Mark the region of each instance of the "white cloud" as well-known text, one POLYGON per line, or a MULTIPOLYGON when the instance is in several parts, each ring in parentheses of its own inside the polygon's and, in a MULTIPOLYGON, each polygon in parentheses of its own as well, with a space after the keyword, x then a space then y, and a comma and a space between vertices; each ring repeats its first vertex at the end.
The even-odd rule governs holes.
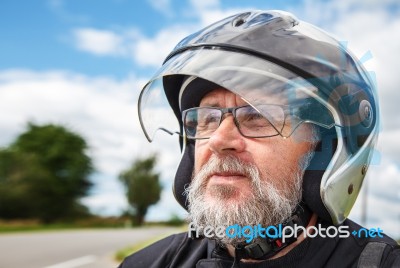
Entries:
POLYGON ((100 56, 118 56, 133 59, 134 62, 143 67, 159 67, 167 56, 178 42, 194 30, 192 25, 176 26, 172 25, 161 30, 152 37, 145 36, 137 30, 133 28, 127 29, 120 31, 93 29, 95 28, 81 28, 73 30, 72 35, 72 41, 74 46, 79 50, 100 56))
MULTIPOLYGON (((125 81, 117 81, 105 78, 90 78, 75 74, 63 72, 52 72, 38 73, 18 70, 0 73, 0 103, 1 129, 13 130, 14 135, 21 131, 26 121, 31 120, 38 123, 50 122, 64 124, 80 133, 88 139, 95 157, 107 157, 112 154, 107 151, 107 146, 112 146, 118 151, 120 155, 133 157, 121 141, 132 140, 129 146, 134 146, 143 141, 141 135, 135 109, 137 96, 137 90, 142 81, 132 78, 125 81), (133 139, 130 137, 139 137, 133 139), (113 139, 109 136, 116 137, 113 139)), ((104 164, 96 167, 102 172, 112 174, 111 169, 104 164)), ((8 142, 2 137, 1 143, 8 142)), ((114 166, 114 168, 121 168, 121 166, 114 166)))
POLYGON ((191 26, 170 26, 170 27, 160 30, 154 37, 150 38, 145 37, 137 40, 136 44, 134 45, 133 54, 135 61, 142 66, 152 66, 156 67, 160 66, 166 57, 172 50, 178 42, 186 36, 191 33, 191 26))
POLYGON ((208 11, 212 9, 217 10, 215 9, 220 9, 220 1, 218 0, 204 0, 200 1, 196 0, 190 0, 190 3, 193 8, 194 9, 200 11, 208 11))
POLYGON ((126 53, 123 45, 123 41, 122 37, 115 33, 111 31, 101 30, 90 28, 81 28, 73 31, 73 36, 75 40, 76 47, 80 50, 93 53, 99 55, 122 55, 126 53))
POLYGON ((391 235, 395 238, 400 238, 400 232, 399 223, 400 217, 400 179, 399 181, 400 170, 399 165, 388 157, 384 157, 379 165, 372 165, 369 169, 368 174, 364 183, 362 191, 354 207, 350 217, 360 221, 362 217, 361 215, 363 211, 363 203, 366 202, 366 211, 365 211, 367 218, 366 226, 370 228, 375 228, 380 227, 386 233, 391 235), (365 191, 369 192, 365 200, 365 191))

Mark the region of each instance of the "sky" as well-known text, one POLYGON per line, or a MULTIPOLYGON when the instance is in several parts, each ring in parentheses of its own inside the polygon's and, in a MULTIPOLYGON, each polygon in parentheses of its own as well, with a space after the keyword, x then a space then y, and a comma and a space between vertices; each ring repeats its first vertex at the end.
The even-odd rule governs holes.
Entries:
POLYGON ((170 188, 180 156, 179 146, 175 137, 164 136, 149 145, 141 130, 137 115, 137 101, 140 90, 161 65, 165 57, 182 38, 224 17, 250 9, 283 10, 293 13, 299 19, 316 25, 346 43, 356 56, 362 59, 367 69, 376 74, 380 103, 382 124, 378 147, 374 163, 369 169, 363 190, 349 218, 361 221, 361 200, 367 196, 367 227, 379 227, 391 236, 400 237, 400 125, 398 110, 400 77, 397 72, 400 68, 400 4, 398 0, 350 0, 328 1, 316 0, 282 1, 249 0, 243 1, 221 0, 142 0, 138 1, 118 0, 40 0, 36 1, 2 0, 0 10, 0 147, 5 147, 26 128, 27 122, 61 124, 82 135, 90 145, 89 155, 94 159, 96 171, 91 178, 94 186, 89 196, 81 200, 95 213, 103 215, 117 215, 127 208, 124 191, 118 180, 118 174, 129 166, 133 160, 157 152, 159 159, 158 171, 164 188, 161 201, 150 209, 146 220, 163 220, 175 215, 185 216, 185 212, 175 201, 170 188))

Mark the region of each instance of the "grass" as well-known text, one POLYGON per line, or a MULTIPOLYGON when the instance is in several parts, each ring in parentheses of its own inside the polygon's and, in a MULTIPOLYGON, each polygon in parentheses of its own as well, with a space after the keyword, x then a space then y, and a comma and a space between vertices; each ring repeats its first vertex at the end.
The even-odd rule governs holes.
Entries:
POLYGON ((64 230, 88 228, 118 228, 125 227, 125 220, 116 218, 97 218, 93 218, 83 219, 72 222, 60 222, 48 224, 44 224, 37 220, 26 220, 0 221, 0 234, 5 233, 24 232, 28 232, 60 230, 64 230))
POLYGON ((0 224, 0 234, 4 233, 23 232, 49 231, 54 230, 71 229, 76 228, 75 225, 71 224, 64 223, 48 224, 47 225, 39 223, 38 221, 32 221, 8 221, 7 222, 1 221, 0 224))
MULTIPOLYGON (((72 220, 62 220, 49 224, 44 224, 38 219, 18 219, 8 220, 0 219, 0 234, 5 233, 22 232, 51 231, 76 229, 99 228, 121 228, 140 227, 133 224, 131 218, 127 216, 119 217, 104 217, 93 215, 88 217, 83 217, 72 220)), ((173 215, 168 221, 150 222, 146 222, 143 226, 182 226, 185 222, 177 216, 173 215)))
POLYGON ((0 234, 3 233, 23 232, 42 231, 61 230, 66 229, 70 229, 77 228, 67 225, 60 224, 57 224, 53 225, 38 225, 18 226, 0 226, 0 234))

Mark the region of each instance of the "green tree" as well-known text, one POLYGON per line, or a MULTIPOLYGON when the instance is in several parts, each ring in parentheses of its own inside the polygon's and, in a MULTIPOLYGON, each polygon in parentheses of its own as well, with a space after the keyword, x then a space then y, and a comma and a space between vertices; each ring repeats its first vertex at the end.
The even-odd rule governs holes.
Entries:
POLYGON ((125 187, 128 201, 134 211, 135 222, 140 225, 142 224, 149 207, 159 201, 162 188, 159 179, 159 174, 154 171, 156 163, 156 156, 154 155, 147 158, 136 160, 128 170, 124 171, 120 174, 119 178, 125 187))
POLYGON ((68 218, 87 213, 87 209, 79 203, 79 199, 87 194, 91 186, 89 176, 93 170, 91 160, 87 153, 88 147, 86 142, 81 136, 68 130, 64 127, 50 124, 41 126, 29 123, 27 131, 23 133, 6 149, 0 151, 0 218, 37 218, 47 223, 60 219, 68 218))
POLYGON ((50 182, 50 174, 40 165, 36 156, 31 154, 23 154, 7 149, 0 151, 0 217, 5 219, 26 218, 33 218, 37 217, 38 208, 43 201, 47 197, 46 195, 40 196, 41 186, 46 185, 50 182))

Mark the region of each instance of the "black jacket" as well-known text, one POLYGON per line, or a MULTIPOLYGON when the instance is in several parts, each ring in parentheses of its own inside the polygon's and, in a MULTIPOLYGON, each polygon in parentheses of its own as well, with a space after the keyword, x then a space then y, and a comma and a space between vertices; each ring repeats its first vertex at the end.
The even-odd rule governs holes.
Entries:
MULTIPOLYGON (((325 238, 318 236, 314 238, 307 238, 285 255, 276 259, 268 260, 258 263, 245 263, 241 262, 239 267, 336 267, 360 267, 360 263, 372 265, 377 251, 372 247, 372 252, 365 249, 363 260, 359 260, 362 253, 366 246, 370 242, 381 242, 385 243, 372 243, 382 245, 382 254, 377 257, 380 261, 378 267, 400 267, 400 246, 393 240, 387 236, 371 238, 360 238, 350 234, 349 238, 341 238, 337 237, 331 238, 327 237, 325 238)), ((194 267, 198 268, 209 267, 218 267, 222 268, 229 267, 233 267, 233 258, 228 255, 226 250, 217 245, 214 241, 205 238, 201 239, 195 239, 189 238, 187 233, 182 233, 167 237, 140 251, 133 254, 125 259, 118 268, 145 267, 194 267)), ((354 230, 358 230, 362 227, 347 219, 342 225, 348 225, 350 233, 354 230)), ((327 222, 319 221, 322 226, 326 227, 330 226, 327 222)))

